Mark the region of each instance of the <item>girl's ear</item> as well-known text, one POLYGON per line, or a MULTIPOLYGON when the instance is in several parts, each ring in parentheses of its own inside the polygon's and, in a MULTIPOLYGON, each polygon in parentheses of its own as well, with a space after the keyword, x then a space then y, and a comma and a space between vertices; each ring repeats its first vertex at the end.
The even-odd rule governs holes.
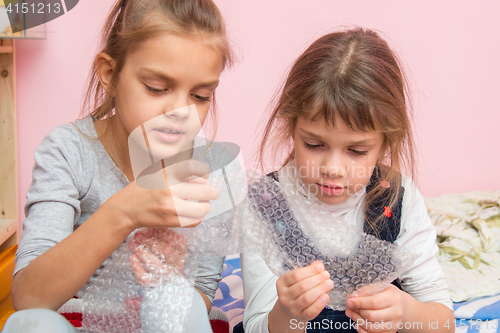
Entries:
POLYGON ((97 76, 105 91, 113 96, 114 93, 110 90, 110 85, 111 79, 113 75, 115 66, 115 62, 113 58, 106 53, 102 52, 95 57, 94 65, 96 72, 97 76))

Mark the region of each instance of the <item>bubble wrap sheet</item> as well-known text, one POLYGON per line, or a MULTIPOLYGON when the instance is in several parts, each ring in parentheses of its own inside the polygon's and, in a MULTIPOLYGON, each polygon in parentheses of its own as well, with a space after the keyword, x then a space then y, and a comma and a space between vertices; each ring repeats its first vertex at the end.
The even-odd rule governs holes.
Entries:
MULTIPOLYGON (((185 239, 186 249, 180 268, 170 267, 168 258, 161 258, 167 268, 154 271, 153 283, 145 284, 137 281, 129 263, 131 252, 128 246, 133 234, 115 252, 103 271, 95 280, 84 297, 85 305, 82 330, 105 332, 183 332, 186 316, 190 309, 194 291, 194 279, 197 268, 199 254, 220 256, 241 252, 246 252, 260 255, 274 274, 279 275, 296 268, 307 266, 316 260, 323 262, 336 286, 330 293, 329 307, 336 310, 345 310, 347 295, 362 288, 364 292, 373 294, 381 291, 415 260, 418 255, 409 253, 395 245, 366 234, 360 229, 340 219, 303 195, 298 194, 292 184, 281 178, 279 183, 270 177, 250 173, 247 178, 235 172, 231 177, 232 189, 240 188, 247 197, 231 209, 227 209, 232 196, 242 196, 234 192, 219 202, 213 203, 213 208, 221 213, 213 215, 195 228, 171 228, 185 239), (217 208, 218 204, 227 208, 217 208)), ((208 184, 218 187, 226 186, 228 180, 223 177, 211 177, 208 184)))
MULTIPOLYGON (((252 252, 258 253, 263 257, 274 274, 279 275, 297 268, 307 266, 316 260, 321 261, 336 285, 330 293, 329 307, 335 310, 345 310, 347 297, 349 293, 363 289, 364 294, 374 294, 381 291, 397 278, 403 269, 409 267, 417 257, 390 243, 366 234, 359 228, 327 211, 315 202, 297 193, 295 187, 282 176, 279 183, 270 177, 250 179, 249 185, 248 202, 251 208, 243 207, 244 215, 248 214, 252 218, 245 218, 242 224, 245 235, 252 235, 254 239, 258 238, 254 226, 260 224, 261 233, 267 235, 261 238, 269 245, 261 244, 256 248, 252 248, 252 252)), ((244 243, 244 251, 250 247, 244 243)))
MULTIPOLYGON (((197 270, 197 253, 187 250, 172 253, 170 257, 160 256, 164 265, 160 267, 150 264, 149 271, 153 273, 142 277, 149 279, 148 283, 139 282, 130 265, 130 257, 133 253, 129 248, 129 244, 134 237, 135 232, 116 250, 100 275, 96 278, 83 297, 84 307, 81 330, 91 332, 183 332, 186 317, 191 307, 195 291, 193 286, 194 276, 197 270)), ((183 237, 171 237, 170 244, 176 246, 183 237)), ((154 246, 150 245, 152 252, 156 253, 154 246)), ((178 234, 174 236, 182 236, 178 234)))

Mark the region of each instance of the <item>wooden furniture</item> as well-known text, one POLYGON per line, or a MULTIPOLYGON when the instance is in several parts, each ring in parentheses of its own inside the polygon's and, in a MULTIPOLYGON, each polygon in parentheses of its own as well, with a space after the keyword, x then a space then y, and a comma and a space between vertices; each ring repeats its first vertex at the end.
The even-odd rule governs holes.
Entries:
POLYGON ((15 250, 14 246, 18 243, 18 230, 19 226, 18 211, 17 151, 16 134, 16 104, 15 81, 15 43, 13 39, 0 39, 0 270, 1 284, 0 297, 0 330, 9 315, 13 312, 12 299, 10 291, 14 266, 13 257, 15 250))
POLYGON ((16 124, 15 75, 15 50, 14 40, 10 39, 0 40, 0 252, 17 243, 18 215, 17 163, 16 124))
POLYGON ((11 22, 7 14, 4 0, 0 0, 0 331, 10 314, 14 312, 10 290, 12 283, 12 276, 14 268, 14 258, 19 238, 18 194, 16 120, 15 43, 14 38, 29 39, 45 39, 45 25, 43 24, 29 29, 14 33, 11 24, 25 26, 26 19, 25 14, 19 16, 19 21, 11 22))

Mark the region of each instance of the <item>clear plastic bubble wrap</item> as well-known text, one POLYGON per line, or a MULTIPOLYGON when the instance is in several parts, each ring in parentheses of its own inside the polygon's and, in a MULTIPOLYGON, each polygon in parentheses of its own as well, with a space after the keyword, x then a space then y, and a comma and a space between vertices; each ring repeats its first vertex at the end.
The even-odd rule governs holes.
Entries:
MULTIPOLYGON (((274 274, 280 275, 287 271, 310 265, 315 260, 321 261, 324 265, 335 285, 334 289, 329 292, 330 298, 328 306, 335 310, 345 310, 347 297, 350 293, 361 290, 365 295, 378 293, 383 290, 407 268, 413 263, 417 256, 391 243, 364 233, 359 227, 340 218, 329 212, 316 202, 297 192, 295 186, 284 177, 280 177, 280 183, 269 177, 250 180, 248 194, 254 219, 267 222, 267 234, 273 235, 270 244, 274 245, 274 249, 261 252, 257 249, 252 249, 263 257, 274 274)), ((246 218, 247 224, 255 225, 259 222, 246 218)))
MULTIPOLYGON (((146 284, 137 281, 129 262, 132 253, 128 245, 132 240, 133 234, 117 249, 101 274, 96 278, 84 297, 85 307, 82 330, 113 332, 183 332, 186 317, 190 309, 194 291, 193 285, 198 263, 198 255, 204 254, 221 256, 241 252, 253 253, 262 256, 273 274, 280 275, 291 270, 309 265, 316 260, 323 262, 336 286, 330 293, 329 307, 336 310, 346 310, 346 300, 349 293, 363 289, 363 294, 374 294, 381 291, 418 257, 395 245, 366 234, 350 221, 345 221, 324 209, 321 205, 298 193, 292 183, 282 176, 279 183, 271 177, 248 173, 248 179, 234 178, 233 182, 241 184, 242 191, 248 191, 246 198, 232 209, 221 209, 219 214, 207 219, 195 228, 178 228, 170 229, 185 238, 186 252, 181 266, 168 264, 174 259, 160 258, 165 265, 164 269, 151 268, 149 276, 154 282, 146 284)), ((228 180, 216 177, 210 179, 209 184, 218 187, 228 180)), ((217 204, 229 205, 230 195, 225 201, 212 203, 215 210, 217 204)), ((155 242, 144 245, 155 254, 155 242)))
MULTIPOLYGON (((174 251, 167 258, 164 251, 161 256, 155 247, 159 242, 139 245, 145 250, 146 247, 161 260, 163 266, 157 266, 152 262, 147 264, 148 273, 143 274, 141 278, 148 282, 139 282, 131 267, 130 258, 133 253, 128 247, 134 237, 134 233, 146 230, 142 229, 131 234, 127 239, 113 254, 99 276, 95 279, 82 298, 84 306, 81 330, 91 332, 114 332, 118 333, 137 332, 183 332, 187 315, 190 310, 195 291, 193 287, 195 275, 197 271, 197 252, 187 250, 174 251)), ((184 236, 172 233, 173 237, 167 237, 167 242, 178 249, 183 247, 184 236)))
POLYGON ((201 253, 206 256, 221 256, 238 252, 241 248, 238 241, 240 233, 236 219, 236 203, 243 201, 247 189, 246 174, 227 167, 223 170, 218 170, 211 175, 208 184, 218 188, 220 195, 209 216, 203 223, 194 228, 151 229, 146 228, 137 230, 128 237, 113 254, 102 271, 93 281, 82 298, 84 307, 81 331, 88 332, 189 332, 186 328, 188 316, 196 292, 194 286, 198 265, 198 257, 201 253), (144 271, 135 274, 131 266, 132 247, 139 242, 138 250, 147 251, 151 257, 151 261, 144 267, 144 271), (231 175, 231 186, 228 185, 227 174, 231 175), (245 193, 236 193, 235 188, 243 189, 245 193), (141 238, 136 238, 137 234, 146 234, 141 238), (172 251, 165 250, 165 246, 169 246, 172 251))

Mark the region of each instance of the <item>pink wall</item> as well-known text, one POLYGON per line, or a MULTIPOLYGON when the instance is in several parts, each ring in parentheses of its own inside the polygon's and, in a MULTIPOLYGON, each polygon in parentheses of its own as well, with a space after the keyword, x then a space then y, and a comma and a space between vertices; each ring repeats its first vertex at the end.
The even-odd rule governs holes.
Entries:
MULTIPOLYGON (((224 74, 218 93, 218 102, 220 113, 218 140, 235 142, 242 147, 249 162, 259 137, 259 121, 270 100, 292 62, 314 39, 338 26, 360 25, 379 30, 403 59, 412 83, 415 114, 415 129, 419 154, 418 183, 424 195, 435 196, 450 192, 500 189, 500 152, 498 134, 500 111, 497 103, 500 73, 498 37, 500 33, 500 1, 439 1, 427 0, 408 2, 393 0, 351 0, 347 1, 319 0, 310 1, 296 0, 266 1, 216 0, 227 21, 229 31, 240 60, 233 69, 224 74)), ((26 40, 17 42, 18 137, 19 149, 19 194, 21 208, 25 202, 25 194, 30 184, 34 150, 48 132, 57 125, 69 122, 78 117, 86 78, 95 50, 101 24, 112 0, 83 0, 69 13, 47 24, 47 39, 42 41, 26 40)), ((25 215, 20 207, 21 221, 25 215)))

